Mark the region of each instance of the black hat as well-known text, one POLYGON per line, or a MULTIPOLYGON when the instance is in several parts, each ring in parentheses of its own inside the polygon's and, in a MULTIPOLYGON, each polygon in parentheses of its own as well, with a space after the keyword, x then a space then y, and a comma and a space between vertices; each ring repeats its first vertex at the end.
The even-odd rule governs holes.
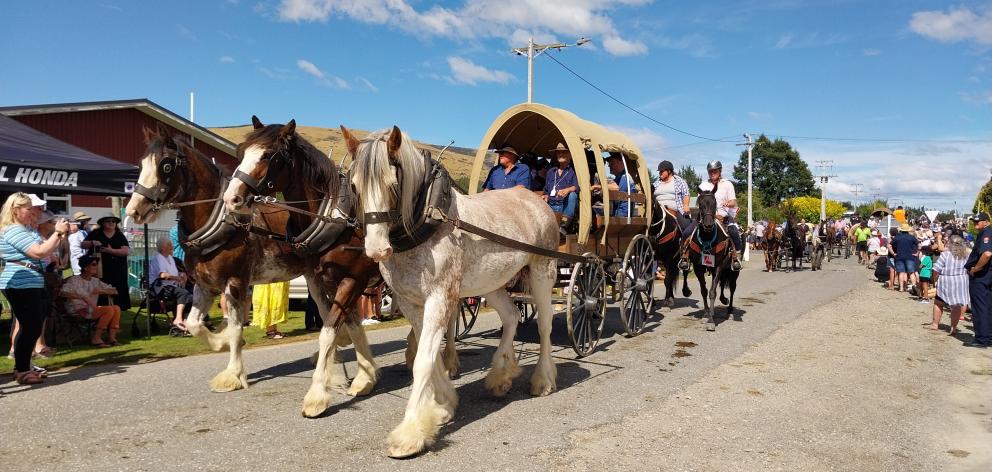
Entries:
POLYGON ((674 168, 672 163, 668 160, 664 160, 659 163, 658 168, 658 172, 661 173, 661 172, 666 170, 670 172, 674 172, 674 168))
POLYGON ((976 214, 971 218, 976 222, 983 221, 989 222, 990 220, 989 214, 985 212, 980 212, 976 214))

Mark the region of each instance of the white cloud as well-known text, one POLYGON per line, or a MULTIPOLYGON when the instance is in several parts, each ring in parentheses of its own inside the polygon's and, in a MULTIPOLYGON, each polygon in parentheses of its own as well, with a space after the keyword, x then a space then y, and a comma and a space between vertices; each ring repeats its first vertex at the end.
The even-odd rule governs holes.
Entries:
POLYGON ((448 62, 451 72, 450 80, 456 83, 465 84, 474 86, 481 82, 490 82, 499 83, 504 85, 514 79, 512 75, 504 71, 496 70, 491 70, 476 64, 469 60, 458 57, 448 57, 448 62))
POLYGON ((822 34, 818 32, 810 32, 798 38, 792 34, 787 34, 780 36, 774 47, 777 49, 799 49, 825 47, 836 45, 847 41, 848 37, 837 34, 822 34))
POLYGON ((349 83, 343 79, 334 75, 326 74, 315 65, 307 60, 299 59, 297 65, 299 69, 314 77, 319 85, 333 88, 344 89, 350 88, 349 83))
POLYGON ((222 63, 229 64, 234 63, 236 62, 234 58, 230 56, 223 56, 219 58, 219 62, 222 63))
POLYGON ((618 7, 632 7, 647 4, 652 0, 463 0, 461 7, 448 7, 436 5, 418 10, 413 7, 422 3, 406 0, 283 0, 278 7, 278 17, 284 21, 326 22, 332 15, 370 24, 388 25, 419 36, 462 39, 500 38, 511 41, 513 46, 520 46, 521 37, 561 38, 570 41, 584 35, 602 42, 603 49, 611 54, 620 56, 646 54, 648 48, 644 43, 623 37, 608 13, 618 7))
POLYGON ((670 141, 648 128, 635 128, 611 125, 606 125, 607 129, 621 133, 625 135, 629 138, 640 148, 641 152, 649 156, 658 155, 660 150, 668 146, 670 141))
POLYGON ((704 36, 697 34, 693 34, 676 39, 664 37, 658 39, 657 44, 665 48, 684 51, 695 57, 710 57, 714 56, 715 48, 709 39, 704 36))
POLYGON ((868 48, 863 50, 863 55, 869 57, 882 55, 882 51, 878 49, 872 48, 868 48))
POLYGON ((914 13, 909 25, 911 30, 923 36, 943 42, 973 41, 981 45, 992 46, 992 7, 988 7, 984 12, 976 13, 965 7, 959 7, 946 11, 924 11, 914 13))
POLYGON ((970 103, 982 105, 992 105, 992 89, 987 91, 969 93, 963 92, 959 93, 960 100, 970 103))
POLYGON ((766 120, 771 118, 773 116, 769 113, 761 112, 750 111, 746 114, 751 118, 757 120, 766 120))
POLYGON ((179 26, 178 33, 183 37, 189 40, 194 41, 198 41, 198 36, 191 30, 184 26, 179 26))
POLYGON ((100 7, 111 10, 119 12, 123 12, 124 10, 120 7, 116 5, 110 4, 99 4, 100 7))
POLYGON ((356 80, 358 82, 365 86, 367 89, 373 92, 377 92, 379 91, 378 87, 377 87, 367 79, 363 77, 357 77, 356 80))

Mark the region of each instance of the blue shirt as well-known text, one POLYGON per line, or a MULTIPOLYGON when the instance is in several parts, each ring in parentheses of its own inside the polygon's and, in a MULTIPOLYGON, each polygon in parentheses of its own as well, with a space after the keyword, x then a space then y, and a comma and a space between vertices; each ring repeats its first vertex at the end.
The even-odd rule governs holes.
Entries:
POLYGON ((531 185, 531 180, 530 169, 525 165, 521 163, 516 163, 507 174, 502 167, 497 165, 491 170, 483 188, 490 190, 508 189, 520 185, 525 188, 529 189, 531 185))
POLYGON ((3 258, 7 263, 0 275, 0 289, 44 288, 44 279, 41 271, 41 261, 27 256, 26 251, 35 244, 44 242, 37 231, 18 224, 7 227, 0 238, 0 252, 2 252, 3 258), (11 262, 15 261, 34 264, 39 269, 36 270, 11 262))
POLYGON ((185 262, 185 252, 183 246, 180 244, 178 232, 178 223, 170 229, 169 234, 170 239, 173 245, 173 255, 178 259, 185 262))
MULTIPOLYGON (((992 251, 992 226, 988 226, 978 234, 975 240, 975 244, 964 267, 970 271, 977 263, 983 252, 992 251)), ((975 280, 986 281, 992 276, 992 271, 989 270, 992 263, 985 266, 979 273, 975 275, 975 280)))
POLYGON ((915 237, 914 237, 907 232, 901 232, 892 239, 892 247, 896 254, 896 260, 906 260, 913 259, 916 257, 912 254, 916 252, 918 243, 915 237))
POLYGON ((558 173, 558 168, 556 167, 549 170, 546 177, 546 181, 543 190, 544 194, 548 195, 548 201, 561 201, 564 199, 560 195, 559 190, 571 187, 578 187, 577 177, 573 166, 568 166, 560 176, 558 173), (551 196, 553 191, 555 191, 555 196, 551 196))
MULTIPOLYGON (((614 181, 619 187, 619 191, 627 193, 636 193, 637 189, 636 184, 630 179, 628 177, 626 173, 622 173, 619 175, 614 177, 614 181)), ((613 209, 611 216, 618 217, 627 217, 628 207, 629 203, 625 198, 612 203, 613 209)), ((637 216, 635 211, 631 211, 630 217, 637 216)))

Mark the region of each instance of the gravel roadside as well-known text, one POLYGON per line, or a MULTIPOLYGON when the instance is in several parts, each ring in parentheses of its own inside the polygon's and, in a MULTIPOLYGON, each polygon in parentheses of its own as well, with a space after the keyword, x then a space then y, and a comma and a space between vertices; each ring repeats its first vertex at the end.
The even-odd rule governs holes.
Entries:
POLYGON ((992 471, 992 351, 961 347, 961 340, 940 332, 926 331, 930 307, 866 281, 864 286, 810 312, 783 327, 736 358, 719 366, 685 389, 623 421, 571 434, 571 449, 549 453, 556 470, 599 470, 604 469, 723 471, 731 470, 992 471))

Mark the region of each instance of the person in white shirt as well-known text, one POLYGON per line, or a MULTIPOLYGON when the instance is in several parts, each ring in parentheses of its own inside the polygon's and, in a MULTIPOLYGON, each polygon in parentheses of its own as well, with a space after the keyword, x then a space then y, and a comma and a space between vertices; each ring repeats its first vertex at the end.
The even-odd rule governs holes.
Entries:
POLYGON ((158 253, 149 261, 149 288, 157 298, 176 301, 175 317, 171 325, 185 330, 184 317, 185 308, 192 303, 192 294, 186 288, 188 277, 186 273, 180 269, 180 265, 173 256, 173 246, 169 237, 161 237, 157 243, 158 253))
POLYGON ((94 241, 84 241, 88 234, 85 227, 91 218, 85 212, 77 211, 70 222, 70 233, 67 239, 70 247, 70 263, 74 275, 81 275, 81 269, 79 263, 79 258, 86 254, 87 250, 93 246, 94 241))
POLYGON ((709 181, 715 188, 714 193, 717 205, 717 212, 716 216, 725 226, 734 246, 733 260, 731 266, 733 270, 737 271, 741 270, 739 255, 743 251, 743 247, 739 228, 736 222, 738 208, 734 186, 730 181, 722 178, 722 163, 718 161, 711 161, 707 166, 709 181))

